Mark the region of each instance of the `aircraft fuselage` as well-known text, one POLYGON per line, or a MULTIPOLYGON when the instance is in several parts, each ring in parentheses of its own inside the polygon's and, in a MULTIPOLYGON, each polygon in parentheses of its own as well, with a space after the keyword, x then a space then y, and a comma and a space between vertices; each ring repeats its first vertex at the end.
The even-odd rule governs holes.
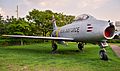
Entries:
POLYGON ((113 33, 114 32, 110 29, 114 29, 115 28, 111 27, 108 32, 111 32, 107 34, 105 34, 106 27, 107 28, 111 26, 109 25, 108 21, 98 20, 94 18, 89 18, 91 19, 84 20, 78 21, 80 20, 76 21, 75 21, 72 23, 59 28, 53 31, 53 35, 56 37, 61 37, 70 38, 74 38, 74 41, 81 41, 79 42, 84 41, 85 42, 96 41, 100 41, 104 39, 108 39, 112 37, 113 33))

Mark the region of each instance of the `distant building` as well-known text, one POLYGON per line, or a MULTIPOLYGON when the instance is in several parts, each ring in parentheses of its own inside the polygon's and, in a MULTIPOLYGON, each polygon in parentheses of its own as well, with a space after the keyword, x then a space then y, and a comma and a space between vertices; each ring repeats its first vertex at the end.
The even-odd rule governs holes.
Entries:
POLYGON ((120 31, 120 21, 116 21, 115 24, 117 32, 118 31, 120 31))

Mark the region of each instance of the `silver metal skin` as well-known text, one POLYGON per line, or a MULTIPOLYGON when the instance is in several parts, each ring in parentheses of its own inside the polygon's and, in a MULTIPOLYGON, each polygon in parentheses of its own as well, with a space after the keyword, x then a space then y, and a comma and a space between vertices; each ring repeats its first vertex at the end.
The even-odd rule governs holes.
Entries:
POLYGON ((90 42, 101 41, 107 39, 112 39, 114 35, 115 27, 113 26, 110 30, 110 36, 108 37, 105 36, 105 32, 106 28, 110 27, 109 23, 107 22, 109 21, 98 20, 91 16, 88 17, 90 18, 83 20, 77 20, 72 23, 56 29, 56 30, 53 31, 52 35, 54 35, 54 37, 59 37, 57 38, 62 37, 67 38, 71 38, 75 39, 72 41, 79 42, 90 42))

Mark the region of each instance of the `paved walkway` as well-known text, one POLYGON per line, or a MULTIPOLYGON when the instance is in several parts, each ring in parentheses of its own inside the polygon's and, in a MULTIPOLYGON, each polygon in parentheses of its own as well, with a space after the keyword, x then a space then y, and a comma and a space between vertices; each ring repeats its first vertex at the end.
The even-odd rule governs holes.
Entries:
POLYGON ((116 54, 119 58, 120 56, 120 47, 114 44, 110 44, 110 46, 116 54))

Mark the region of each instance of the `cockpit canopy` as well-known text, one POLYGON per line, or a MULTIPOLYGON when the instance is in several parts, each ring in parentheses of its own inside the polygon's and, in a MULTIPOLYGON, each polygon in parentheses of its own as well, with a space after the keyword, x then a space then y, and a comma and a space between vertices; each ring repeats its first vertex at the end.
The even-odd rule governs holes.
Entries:
POLYGON ((77 21, 81 21, 86 20, 90 18, 94 18, 93 17, 87 14, 84 14, 80 15, 74 18, 76 19, 73 20, 77 21))

